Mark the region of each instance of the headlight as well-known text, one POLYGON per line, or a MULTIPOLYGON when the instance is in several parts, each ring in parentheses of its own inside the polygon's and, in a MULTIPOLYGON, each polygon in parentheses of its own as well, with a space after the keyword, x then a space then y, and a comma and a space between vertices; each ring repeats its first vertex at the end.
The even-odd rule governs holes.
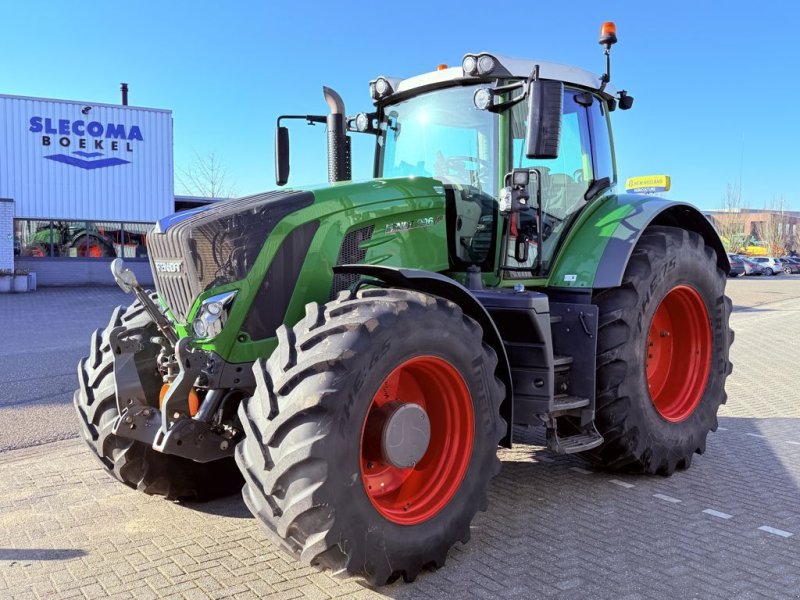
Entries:
POLYGON ((220 333, 227 319, 228 310, 237 292, 234 290, 207 298, 202 303, 195 318, 192 323, 192 328, 196 338, 205 339, 214 337, 220 333))

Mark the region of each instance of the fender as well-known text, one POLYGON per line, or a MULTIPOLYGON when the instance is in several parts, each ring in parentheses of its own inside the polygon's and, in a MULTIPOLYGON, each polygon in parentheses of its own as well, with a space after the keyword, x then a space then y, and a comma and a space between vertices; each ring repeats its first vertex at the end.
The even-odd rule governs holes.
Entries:
POLYGON ((348 264, 333 266, 334 273, 352 273, 377 279, 394 287, 413 290, 445 298, 460 306, 463 312, 478 322, 483 329, 484 339, 497 354, 498 362, 496 374, 506 387, 506 395, 500 407, 500 413, 507 423, 507 432, 499 444, 510 449, 512 443, 513 423, 513 389, 510 366, 503 341, 492 318, 484 307, 469 290, 457 282, 439 273, 417 269, 409 269, 376 265, 348 264))
POLYGON ((561 248, 548 281, 548 287, 575 288, 612 288, 620 285, 631 254, 643 231, 650 225, 666 225, 693 231, 700 234, 717 255, 717 265, 727 274, 730 270, 729 260, 723 244, 713 226, 698 209, 689 204, 656 197, 627 194, 605 194, 588 205, 580 215, 561 248))

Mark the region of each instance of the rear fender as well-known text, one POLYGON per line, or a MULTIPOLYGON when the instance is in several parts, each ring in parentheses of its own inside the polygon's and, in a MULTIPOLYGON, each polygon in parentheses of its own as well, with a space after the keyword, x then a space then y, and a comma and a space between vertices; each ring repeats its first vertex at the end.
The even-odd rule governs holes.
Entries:
POLYGON ((483 329, 484 339, 494 350, 498 358, 496 373, 505 386, 506 394, 500 408, 500 413, 507 423, 507 432, 499 444, 510 449, 512 443, 513 421, 513 389, 510 366, 503 341, 492 318, 484 307, 467 288, 445 276, 434 272, 416 269, 408 269, 374 265, 362 265, 340 265, 333 267, 334 273, 352 273, 374 278, 394 287, 413 290, 445 298, 460 306, 463 312, 479 323, 483 329))
POLYGON ((695 232, 702 236, 706 244, 713 248, 717 256, 717 264, 726 274, 730 272, 729 260, 723 244, 710 221, 696 208, 689 204, 648 196, 624 194, 606 194, 593 202, 580 216, 559 252, 548 282, 549 287, 576 288, 612 288, 620 285, 631 254, 643 231, 653 225, 671 226, 695 232))

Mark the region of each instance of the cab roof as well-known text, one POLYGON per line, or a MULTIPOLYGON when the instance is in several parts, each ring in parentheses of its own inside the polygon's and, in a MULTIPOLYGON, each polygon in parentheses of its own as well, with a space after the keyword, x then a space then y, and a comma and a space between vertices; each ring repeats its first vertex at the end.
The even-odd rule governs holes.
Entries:
MULTIPOLYGON (((543 60, 513 58, 485 52, 467 54, 464 58, 468 56, 478 57, 488 55, 495 59, 497 65, 490 73, 470 75, 465 72, 463 66, 450 67, 406 78, 383 77, 391 84, 393 92, 389 97, 396 95, 404 95, 428 88, 443 87, 453 83, 466 84, 473 82, 490 81, 500 78, 511 78, 528 79, 535 66, 539 65, 539 78, 555 80, 593 90, 598 90, 601 85, 600 76, 581 68, 543 60)), ((602 95, 609 99, 616 96, 616 90, 612 85, 607 84, 602 95)))

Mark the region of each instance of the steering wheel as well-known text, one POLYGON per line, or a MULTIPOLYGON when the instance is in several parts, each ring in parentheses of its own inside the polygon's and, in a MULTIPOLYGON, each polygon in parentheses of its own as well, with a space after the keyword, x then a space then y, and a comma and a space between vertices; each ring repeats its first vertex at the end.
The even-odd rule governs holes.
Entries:
POLYGON ((577 169, 573 174, 573 180, 577 183, 582 183, 584 180, 584 172, 582 168, 581 169, 577 169))
POLYGON ((478 166, 477 173, 477 179, 480 183, 482 188, 488 187, 489 179, 491 172, 492 164, 487 160, 475 157, 462 155, 444 157, 444 156, 437 157, 437 170, 443 171, 442 175, 446 177, 453 173, 460 183, 470 183, 474 180, 471 174, 475 172, 466 168, 466 163, 473 163, 478 166), (443 159, 440 165, 438 158, 443 159))

